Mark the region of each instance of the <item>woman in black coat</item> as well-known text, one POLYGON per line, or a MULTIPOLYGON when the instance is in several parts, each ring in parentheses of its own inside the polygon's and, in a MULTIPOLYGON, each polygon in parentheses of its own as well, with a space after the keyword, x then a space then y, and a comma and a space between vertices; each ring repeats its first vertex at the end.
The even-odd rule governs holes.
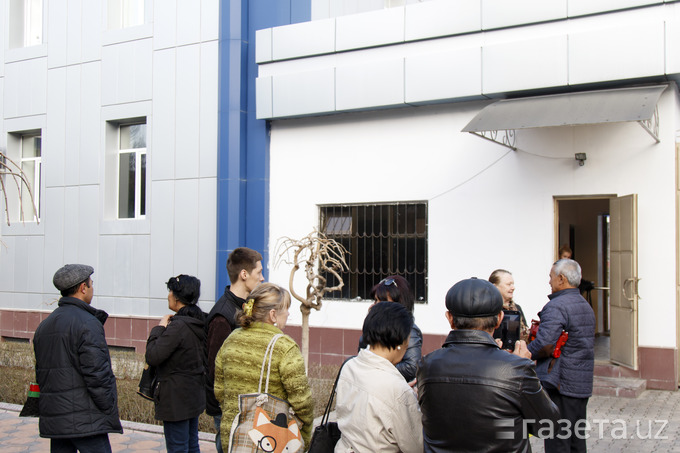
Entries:
POLYGON ((200 294, 200 279, 187 275, 180 275, 167 281, 169 310, 175 311, 176 315, 165 315, 156 327, 151 330, 146 349, 146 361, 151 366, 155 366, 158 381, 154 389, 155 419, 163 421, 163 425, 167 451, 171 453, 180 452, 199 452, 198 435, 198 417, 205 409, 205 345, 206 335, 204 327, 205 313, 196 305, 200 294))

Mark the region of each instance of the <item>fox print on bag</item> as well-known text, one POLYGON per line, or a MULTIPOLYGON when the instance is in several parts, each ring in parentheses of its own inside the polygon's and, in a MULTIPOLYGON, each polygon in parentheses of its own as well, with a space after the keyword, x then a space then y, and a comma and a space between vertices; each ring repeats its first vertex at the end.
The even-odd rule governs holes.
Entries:
POLYGON ((257 407, 253 427, 248 433, 253 442, 258 446, 257 451, 280 453, 290 453, 298 451, 302 445, 300 429, 294 419, 288 422, 286 414, 282 413, 278 414, 274 420, 270 420, 268 414, 263 410, 257 407))

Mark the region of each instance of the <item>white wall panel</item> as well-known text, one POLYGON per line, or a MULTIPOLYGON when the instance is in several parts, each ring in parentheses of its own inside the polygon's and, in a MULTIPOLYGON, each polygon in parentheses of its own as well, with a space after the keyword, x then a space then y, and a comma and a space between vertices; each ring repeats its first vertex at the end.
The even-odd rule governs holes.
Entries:
POLYGON ((196 276, 198 269, 198 238, 199 228, 197 220, 199 216, 199 186, 197 178, 189 180, 175 180, 174 216, 172 222, 174 229, 174 238, 173 275, 182 273, 196 276))
POLYGON ((630 26, 571 34, 569 38, 569 83, 574 84, 641 77, 655 75, 660 75, 664 73, 664 22, 657 22, 644 24, 639 26, 630 26))
POLYGON ((131 235, 133 258, 130 269, 131 273, 131 288, 130 292, 133 297, 149 297, 150 277, 149 271, 150 267, 150 237, 147 235, 131 235))
POLYGON ((199 144, 200 148, 199 173, 201 177, 212 177, 217 175, 218 131, 218 62, 218 41, 208 42, 200 45, 200 78, 199 87, 200 91, 199 106, 200 110, 199 117, 199 144))
POLYGON ((81 155, 80 151, 82 126, 81 121, 81 65, 75 65, 66 67, 66 100, 64 165, 65 169, 64 176, 64 181, 66 185, 73 186, 79 184, 81 172, 80 168, 81 162, 81 155))
POLYGON ((332 53, 335 49, 336 30, 335 23, 335 19, 328 19, 316 21, 300 23, 286 26, 272 28, 273 40, 272 53, 274 59, 278 60, 303 56, 327 53, 332 53))
POLYGON ((400 42, 404 41, 404 7, 396 7, 383 10, 341 17, 336 18, 336 50, 340 51, 400 42))
POLYGON ((273 54, 272 39, 273 29, 269 27, 268 29, 258 30, 255 33, 256 46, 255 55, 256 62, 259 63, 268 62, 272 60, 273 54))
MULTIPOLYGON (((27 270, 26 268, 28 283, 28 292, 33 293, 52 292, 53 286, 44 287, 44 263, 45 243, 44 236, 38 235, 27 237, 28 241, 27 247, 28 265, 27 270)), ((31 308, 38 308, 32 304, 31 308)))
POLYGON ((173 132, 176 128, 175 118, 176 92, 175 88, 176 72, 176 49, 170 49, 153 52, 154 65, 153 102, 153 148, 151 158, 152 163, 151 172, 151 180, 173 179, 174 175, 175 161, 175 137, 173 132))
MULTIPOLYGON (((99 289, 98 285, 99 279, 95 284, 94 294, 94 298, 91 305, 98 309, 102 310, 106 312, 110 315, 114 313, 115 309, 115 298, 98 295, 98 291, 99 289)), ((112 324, 106 323, 104 326, 105 330, 112 328, 112 324)), ((96 276, 96 272, 92 277, 96 276)))
POLYGON ((673 19, 665 22, 665 44, 666 48, 665 57, 665 70, 666 74, 675 74, 680 73, 680 19, 673 19))
POLYGON ((79 156, 80 184, 99 184, 101 134, 100 101, 101 97, 100 90, 100 82, 101 78, 99 61, 81 65, 80 90, 80 149, 79 156))
POLYGON ((486 46, 482 48, 483 70, 482 84, 484 93, 495 93, 499 92, 567 85, 568 79, 567 36, 556 36, 519 42, 486 46))
POLYGON ((106 105, 138 101, 150 99, 152 95, 152 85, 151 81, 152 71, 152 39, 143 39, 141 40, 106 46, 102 54, 102 73, 103 77, 102 84, 106 89, 102 90, 102 104, 106 105))
POLYGON ((657 0, 599 0, 596 2, 589 0, 568 0, 568 14, 570 17, 608 11, 614 11, 622 9, 653 4, 662 3, 661 1, 657 0))
MULTIPOLYGON (((65 220, 66 210, 64 202, 64 187, 58 187, 52 188, 47 187, 44 194, 44 219, 43 219, 45 243, 44 266, 44 283, 43 287, 47 290, 52 284, 52 277, 55 271, 65 264, 64 257, 64 240, 65 220)), ((73 227, 72 223, 69 223, 68 228, 73 227)))
POLYGON ((360 66, 345 66, 336 68, 336 110, 356 109, 377 106, 397 105, 404 102, 404 63, 403 59, 371 62, 360 66))
POLYGON ((48 5, 47 12, 49 19, 49 27, 47 27, 48 67, 53 68, 66 65, 67 61, 68 47, 68 19, 69 13, 67 0, 51 0, 45 4, 48 5))
POLYGON ((198 227, 198 259, 197 276, 201 281, 201 300, 213 301, 217 300, 215 293, 216 278, 216 259, 215 254, 216 246, 217 204, 216 200, 217 188, 217 178, 203 178, 199 180, 198 207, 198 221, 196 222, 198 227))
POLYGON ((273 115, 273 77, 258 77, 256 80, 256 119, 271 118, 273 115))
POLYGON ((405 61, 405 102, 410 103, 478 95, 482 90, 482 75, 481 48, 470 48, 447 52, 431 53, 407 57, 405 61))
POLYGON ((405 8, 405 37, 407 41, 471 32, 480 30, 482 26, 481 19, 481 0, 459 0, 455 1, 443 0, 429 1, 412 5, 405 8))
POLYGON ((201 10, 200 37, 201 41, 217 40, 219 37, 219 0, 201 0, 201 10))
POLYGON ((37 58, 11 63, 5 65, 5 98, 4 100, 5 118, 43 114, 46 112, 47 65, 47 58, 37 58))
MULTIPOLYGON (((167 292, 165 285, 157 285, 163 287, 161 288, 165 294, 165 297, 161 297, 149 299, 148 311, 149 309, 149 316, 156 317, 161 317, 167 314, 172 314, 168 307, 167 292)), ((163 281, 167 281, 167 278, 173 274, 168 274, 163 281)), ((152 287, 152 291, 158 291, 153 286, 152 287)))
POLYGON ((46 129, 43 134, 43 146, 50 150, 44 154, 43 160, 45 184, 47 187, 62 186, 65 181, 64 155, 66 140, 66 124, 67 68, 55 68, 48 72, 48 98, 46 121, 46 129))
MULTIPOLYGON (((67 64, 79 64, 82 60, 82 0, 68 0, 67 7, 67 22, 68 26, 67 31, 67 64)), ((86 2, 89 0, 84 0, 86 2)))
POLYGON ((155 7, 153 13, 153 31, 154 49, 163 49, 175 46, 176 42, 177 28, 177 0, 163 0, 162 7, 155 7))
POLYGON ((82 1, 82 25, 81 23, 82 37, 81 44, 82 48, 81 53, 83 62, 87 62, 101 59, 102 33, 102 20, 103 15, 102 8, 103 2, 89 1, 82 1))
POLYGON ((116 272, 114 258, 116 254, 117 242, 118 235, 101 235, 98 246, 101 259, 97 264, 93 278, 95 281, 95 295, 104 296, 113 296, 118 294, 114 284, 114 277, 116 272))
POLYGON ((175 185, 173 181, 152 181, 151 204, 152 210, 150 244, 150 291, 151 297, 164 298, 168 295, 166 288, 158 286, 155 282, 166 281, 169 276, 173 274, 174 269, 173 262, 175 244, 174 239, 174 201, 175 185))
POLYGON ((200 45, 191 45, 176 48, 177 61, 176 68, 177 76, 175 89, 176 93, 176 127, 174 131, 176 145, 175 152, 175 178, 193 178, 199 176, 199 144, 196 139, 200 137, 200 109, 198 100, 200 99, 200 45))
MULTIPOLYGON (((78 213, 78 262, 96 266, 99 260, 99 230, 98 228, 101 209, 99 203, 99 185, 79 186, 78 213)), ((71 212, 71 207, 68 211, 71 212)))
POLYGON ((201 3, 191 0, 177 0, 177 40, 176 45, 179 46, 198 43, 200 40, 200 31, 202 11, 200 7, 201 3))
MULTIPOLYGON (((115 266, 113 277, 113 282, 115 293, 122 300, 131 296, 132 282, 133 245, 132 235, 122 235, 116 237, 116 252, 113 258, 115 266)), ((118 305, 116 305, 116 313, 125 313, 125 311, 119 311, 118 305)))
POLYGON ((274 116, 290 116, 322 112, 331 112, 335 110, 335 68, 326 68, 317 71, 278 76, 273 78, 273 98, 272 103, 274 116))
POLYGON ((64 226, 62 239, 63 243, 63 254, 64 264, 69 263, 80 263, 80 258, 79 252, 80 244, 80 213, 81 209, 89 209, 89 207, 80 205, 80 188, 77 186, 68 186, 64 188, 64 226))
POLYGON ((2 239, 5 245, 0 247, 0 291, 5 292, 14 291, 14 276, 16 267, 15 262, 16 248, 15 244, 17 236, 4 236, 2 239))
POLYGON ((563 19, 567 17, 567 0, 515 0, 511 2, 500 0, 482 0, 482 25, 485 30, 496 28, 553 20, 563 19))
MULTIPOLYGON (((7 33, 3 32, 0 35, 0 62, 4 63, 0 65, 0 78, 4 77, 5 69, 5 54, 7 45, 6 42, 7 37, 7 33)), ((5 24, 9 22, 6 16, 8 12, 8 7, 7 9, 4 4, 0 6, 0 24, 5 24)), ((0 116, 0 118, 4 118, 4 116, 0 116)))

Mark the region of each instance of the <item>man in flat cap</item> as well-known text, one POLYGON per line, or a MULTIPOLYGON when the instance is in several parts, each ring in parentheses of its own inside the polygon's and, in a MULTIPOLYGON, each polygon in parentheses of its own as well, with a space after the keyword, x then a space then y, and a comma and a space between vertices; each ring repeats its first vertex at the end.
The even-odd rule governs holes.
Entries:
POLYGON ((517 341, 513 354, 501 349, 491 336, 503 319, 503 299, 497 288, 487 281, 474 278, 458 282, 448 292, 445 300, 447 309, 446 317, 452 329, 442 348, 427 355, 421 361, 417 375, 419 401, 422 413, 424 452, 447 452, 456 451, 479 452, 499 451, 508 452, 531 452, 528 433, 535 433, 541 420, 556 421, 559 417, 557 408, 542 388, 524 341, 517 341))
POLYGON ((96 309, 90 305, 93 295, 92 267, 80 264, 67 264, 55 273, 52 283, 62 294, 57 307, 37 328, 33 340, 36 362, 36 376, 41 392, 39 403, 40 416, 39 425, 40 437, 51 438, 51 452, 111 452, 108 433, 123 433, 118 412, 116 382, 113 372, 103 325, 108 316, 106 312, 96 309))

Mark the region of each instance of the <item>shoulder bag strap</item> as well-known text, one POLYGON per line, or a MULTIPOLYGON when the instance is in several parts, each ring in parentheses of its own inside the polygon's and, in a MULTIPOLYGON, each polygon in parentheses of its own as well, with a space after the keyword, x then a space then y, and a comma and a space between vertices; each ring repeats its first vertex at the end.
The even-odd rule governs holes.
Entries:
POLYGON ((342 369, 347 362, 357 356, 350 356, 343 362, 339 370, 332 388, 332 390, 324 413, 320 424, 325 425, 328 421, 330 415, 331 409, 334 399, 336 393, 336 389, 342 369))
POLYGON ((265 392, 263 393, 268 393, 268 389, 270 373, 271 369, 271 364, 275 342, 280 338, 284 336, 283 334, 277 334, 272 337, 265 351, 262 364, 260 378, 258 388, 258 393, 262 393, 262 388, 261 388, 265 367, 267 363, 267 358, 269 355, 269 360, 267 370, 267 376, 265 388, 265 392))

